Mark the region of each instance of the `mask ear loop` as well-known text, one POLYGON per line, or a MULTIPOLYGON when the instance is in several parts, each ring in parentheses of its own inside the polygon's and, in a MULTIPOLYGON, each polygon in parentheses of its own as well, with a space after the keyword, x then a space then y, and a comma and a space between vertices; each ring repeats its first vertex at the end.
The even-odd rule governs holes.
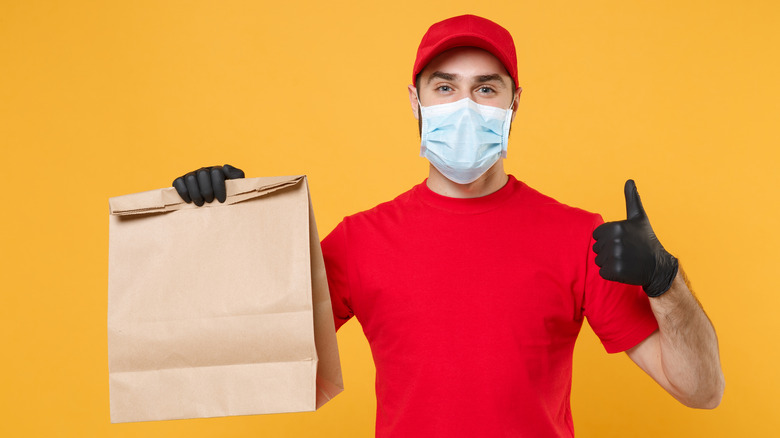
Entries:
POLYGON ((420 132, 421 136, 421 143, 420 156, 424 156, 426 150, 427 128, 427 118, 423 117, 423 107, 419 98, 419 94, 415 93, 415 96, 418 102, 418 116, 421 120, 421 128, 420 132))
POLYGON ((516 94, 514 94, 512 102, 507 110, 507 113, 505 117, 502 135, 502 152, 501 154, 502 158, 507 158, 508 142, 509 132, 510 130, 514 112, 514 104, 516 100, 516 94))

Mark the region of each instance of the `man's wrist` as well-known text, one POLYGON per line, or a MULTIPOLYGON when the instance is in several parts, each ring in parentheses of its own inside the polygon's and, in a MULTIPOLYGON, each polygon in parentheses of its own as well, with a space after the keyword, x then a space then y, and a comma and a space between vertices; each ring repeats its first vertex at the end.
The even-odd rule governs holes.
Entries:
POLYGON ((652 298, 658 297, 662 295, 670 289, 679 269, 679 263, 677 259, 666 251, 661 257, 658 257, 656 267, 655 274, 649 284, 643 285, 643 289, 648 296, 652 298))

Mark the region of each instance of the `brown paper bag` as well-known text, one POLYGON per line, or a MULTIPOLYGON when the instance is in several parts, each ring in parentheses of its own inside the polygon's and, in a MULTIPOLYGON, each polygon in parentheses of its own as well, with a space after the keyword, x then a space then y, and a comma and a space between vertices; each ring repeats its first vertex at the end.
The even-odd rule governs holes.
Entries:
POLYGON ((320 245, 305 176, 227 180, 228 201, 197 207, 183 202, 173 188, 164 189, 110 198, 108 336, 110 401, 111 422, 124 422, 305 411, 313 411, 343 390, 333 318, 320 245))

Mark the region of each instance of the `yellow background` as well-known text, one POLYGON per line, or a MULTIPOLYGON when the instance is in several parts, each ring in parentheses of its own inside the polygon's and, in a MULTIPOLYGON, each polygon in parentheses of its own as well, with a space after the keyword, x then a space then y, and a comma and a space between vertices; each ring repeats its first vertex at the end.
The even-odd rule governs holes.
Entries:
POLYGON ((417 128, 409 107, 406 89, 417 44, 429 24, 452 15, 472 12, 498 21, 514 35, 518 49, 520 83, 524 89, 511 141, 507 169, 530 185, 566 203, 601 212, 609 221, 624 218, 623 181, 635 177, 648 214, 664 245, 681 259, 718 332, 727 387, 722 405, 714 411, 694 411, 676 403, 622 354, 608 356, 587 327, 576 349, 572 404, 578 437, 692 437, 775 436, 780 428, 779 316, 778 157, 780 110, 780 3, 773 1, 502 1, 498 2, 236 1, 1 1, 0 6, 0 135, 3 193, 0 274, 0 352, 0 436, 289 437, 372 436, 374 420, 373 363, 358 322, 351 322, 338 334, 347 391, 315 413, 109 425, 106 331, 108 197, 168 186, 174 177, 204 165, 232 163, 254 177, 307 173, 322 237, 345 216, 390 199, 425 178, 428 164, 418 154, 417 128))

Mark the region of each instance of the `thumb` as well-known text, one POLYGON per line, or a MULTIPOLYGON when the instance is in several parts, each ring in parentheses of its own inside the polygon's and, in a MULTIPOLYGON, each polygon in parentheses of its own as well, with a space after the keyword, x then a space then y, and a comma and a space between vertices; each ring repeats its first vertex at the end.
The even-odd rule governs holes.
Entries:
POLYGON ((645 212, 642 205, 635 183, 632 179, 626 181, 624 190, 625 194, 627 219, 633 219, 645 216, 645 212))
POLYGON ((225 164, 222 168, 223 174, 225 175, 225 179, 236 179, 245 177, 244 171, 228 164, 225 164))

